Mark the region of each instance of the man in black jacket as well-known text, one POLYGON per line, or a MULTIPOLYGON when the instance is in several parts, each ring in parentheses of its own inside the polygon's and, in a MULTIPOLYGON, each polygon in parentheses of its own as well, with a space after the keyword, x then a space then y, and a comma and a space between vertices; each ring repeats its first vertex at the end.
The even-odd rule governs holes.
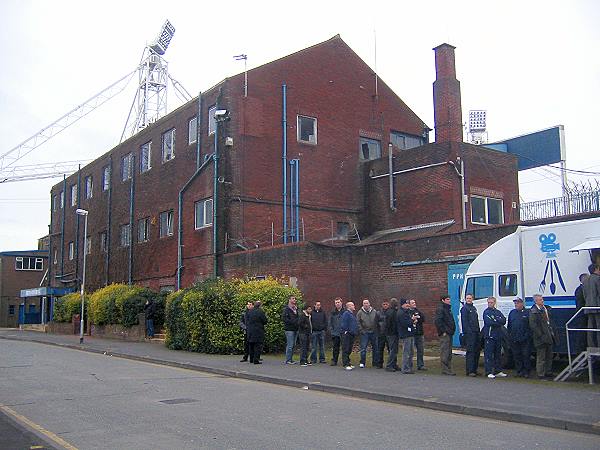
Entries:
POLYGON ((326 363, 324 346, 325 344, 325 334, 327 327, 327 317, 325 312, 321 308, 321 301, 316 301, 311 315, 312 323, 312 344, 311 363, 317 363, 317 349, 319 352, 319 363, 326 363))
MULTIPOLYGON (((581 308, 586 306, 583 288, 585 280, 588 278, 589 274, 582 273, 579 277, 580 284, 576 289, 574 293, 576 304, 576 312, 580 310, 581 308)), ((574 353, 578 354, 586 350, 587 342, 586 332, 582 331, 575 332, 569 336, 573 336, 573 342, 574 340, 573 349, 574 353)), ((587 327, 587 319, 584 311, 579 313, 576 319, 570 326, 574 328, 583 329, 587 327)))
POLYGON ((395 298, 390 298, 390 308, 386 311, 385 322, 385 327, 384 331, 389 353, 386 367, 386 371, 394 372, 398 370, 397 356, 399 343, 398 338, 397 320, 398 308, 398 300, 395 298))
POLYGON ((329 327, 331 335, 332 341, 332 360, 330 365, 335 366, 337 365, 340 351, 341 341, 341 318, 344 311, 342 298, 338 297, 334 301, 334 310, 331 312, 329 320, 329 327))
POLYGON ((435 325, 438 333, 440 344, 440 360, 442 368, 442 374, 455 376, 456 375, 452 370, 451 364, 452 356, 452 337, 455 331, 456 327, 455 321, 451 309, 451 300, 449 294, 441 295, 440 303, 441 302, 437 309, 435 319, 435 325))
POLYGON ((507 329, 516 369, 518 377, 528 378, 531 370, 531 333, 529 325, 529 310, 525 308, 524 301, 518 297, 513 300, 516 309, 511 310, 508 317, 508 322, 507 329))
POLYGON ((308 353, 310 348, 311 338, 313 331, 311 316, 313 311, 311 306, 305 305, 304 309, 300 312, 298 322, 298 339, 300 351, 300 366, 307 366, 313 364, 308 361, 308 353))
POLYGON ((379 364, 375 367, 379 368, 383 368, 384 356, 384 351, 387 344, 389 355, 390 349, 389 344, 387 341, 385 327, 386 329, 386 317, 389 313, 390 303, 385 299, 382 303, 382 309, 379 311, 377 311, 377 315, 378 343, 378 353, 380 356, 379 364))
POLYGON ((398 336, 402 346, 402 364, 401 368, 403 374, 413 374, 413 352, 414 342, 415 324, 416 320, 414 312, 410 308, 410 304, 408 300, 402 298, 401 303, 401 308, 397 315, 398 336))
POLYGON ((410 307, 414 314, 417 320, 415 326, 415 331, 414 340, 417 357, 417 370, 425 371, 427 369, 424 364, 424 327, 425 317, 423 313, 417 308, 416 299, 410 299, 410 307))
POLYGON ((247 321, 247 331, 249 346, 249 353, 250 363, 258 364, 262 364, 260 361, 260 357, 265 336, 265 326, 268 321, 266 316, 261 306, 261 302, 257 300, 254 304, 254 308, 248 312, 247 321))
POLYGON ((154 318, 156 309, 156 305, 152 299, 147 299, 144 308, 147 335, 150 339, 154 337, 154 318))
POLYGON ((466 350, 466 356, 465 360, 466 366, 466 375, 473 377, 478 376, 478 372, 481 344, 481 338, 478 313, 476 308, 473 304, 474 298, 472 294, 465 295, 465 303, 460 312, 462 332, 464 339, 464 343, 466 350))
POLYGON ((247 325, 248 319, 247 321, 248 312, 253 309, 254 305, 252 302, 247 302, 246 309, 242 314, 239 323, 240 327, 243 331, 244 335, 244 353, 243 357, 239 362, 244 362, 248 361, 249 353, 249 345, 247 337, 247 325))

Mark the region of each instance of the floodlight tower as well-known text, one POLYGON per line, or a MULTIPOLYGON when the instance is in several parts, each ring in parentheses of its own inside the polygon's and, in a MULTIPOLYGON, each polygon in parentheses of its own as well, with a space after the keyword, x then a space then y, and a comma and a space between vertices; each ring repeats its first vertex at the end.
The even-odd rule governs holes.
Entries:
POLYGON ((145 47, 138 70, 138 78, 139 82, 137 91, 121 137, 121 142, 126 136, 132 136, 167 113, 168 64, 163 57, 176 30, 172 24, 166 19, 157 38, 145 47))
POLYGON ((468 134, 470 138, 470 143, 477 145, 479 145, 487 143, 486 118, 487 114, 486 110, 469 110, 469 127, 468 134))

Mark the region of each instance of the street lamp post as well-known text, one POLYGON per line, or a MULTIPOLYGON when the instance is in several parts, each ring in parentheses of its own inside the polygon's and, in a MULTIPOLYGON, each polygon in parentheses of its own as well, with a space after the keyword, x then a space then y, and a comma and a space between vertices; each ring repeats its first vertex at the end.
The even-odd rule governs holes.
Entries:
POLYGON ((83 267, 81 287, 80 293, 81 303, 80 330, 80 344, 83 344, 84 338, 84 295, 85 287, 86 265, 87 243, 87 231, 88 215, 88 211, 83 209, 77 209, 76 212, 77 215, 84 216, 84 236, 83 267))

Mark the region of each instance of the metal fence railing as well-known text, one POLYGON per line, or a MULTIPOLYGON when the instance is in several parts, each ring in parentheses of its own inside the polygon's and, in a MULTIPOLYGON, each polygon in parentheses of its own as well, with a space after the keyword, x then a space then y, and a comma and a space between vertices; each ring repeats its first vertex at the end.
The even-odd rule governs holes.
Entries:
POLYGON ((525 203, 520 204, 520 219, 523 221, 528 221, 566 215, 600 211, 600 190, 586 192, 573 194, 566 196, 525 203))

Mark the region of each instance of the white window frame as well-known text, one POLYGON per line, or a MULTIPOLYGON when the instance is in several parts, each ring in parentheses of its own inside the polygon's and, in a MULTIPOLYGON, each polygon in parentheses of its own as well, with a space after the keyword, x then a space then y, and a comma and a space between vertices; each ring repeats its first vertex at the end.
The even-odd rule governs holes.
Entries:
POLYGON ((172 128, 161 135, 161 146, 162 162, 165 163, 174 159, 175 157, 175 128, 172 128), (167 138, 170 142, 170 146, 170 152, 167 152, 169 149, 166 145, 168 143, 167 138))
POLYGON ((120 226, 120 246, 125 248, 130 246, 131 244, 131 227, 129 223, 120 226))
POLYGON ((215 133, 216 127, 216 120, 215 115, 217 108, 216 104, 208 108, 208 134, 209 136, 215 133))
POLYGON ((140 146, 140 173, 144 173, 148 171, 152 168, 151 162, 152 148, 152 141, 150 141, 140 146))
POLYGON ((197 116, 194 117, 188 121, 188 145, 190 145, 197 142, 197 136, 198 130, 197 123, 198 125, 197 116))
POLYGON ((309 116, 303 115, 297 115, 297 141, 301 143, 312 145, 317 145, 318 140, 317 139, 318 129, 318 125, 317 118, 309 116), (301 139, 301 128, 300 123, 301 119, 307 119, 312 120, 314 124, 313 128, 314 132, 312 139, 306 140, 301 139))
POLYGON ((62 209, 64 208, 65 200, 65 193, 63 189, 61 192, 60 190, 60 209, 62 209))
POLYGON ((159 234, 160 238, 171 236, 174 234, 173 225, 173 219, 174 217, 173 210, 167 210, 169 211, 164 211, 160 213, 159 218, 159 234), (166 231, 163 227, 163 217, 166 217, 166 231))
POLYGON ((74 242, 72 241, 68 243, 68 258, 71 262, 74 258, 74 242))
POLYGON ((99 241, 100 247, 101 252, 107 252, 108 248, 108 235, 106 231, 104 231, 100 233, 100 237, 99 241))
POLYGON ((359 140, 359 161, 370 161, 380 159, 382 156, 382 144, 380 140, 369 138, 360 135, 359 140), (371 158, 371 148, 370 144, 374 144, 374 142, 378 144, 379 151, 379 155, 377 157, 371 158), (364 158, 362 149, 362 145, 366 143, 369 147, 369 158, 364 158))
POLYGON ((71 205, 72 207, 77 206, 77 202, 78 190, 77 184, 72 184, 71 187, 70 192, 71 190, 71 205))
POLYGON ((471 218, 471 223, 481 225, 495 225, 504 224, 504 214, 503 199, 496 198, 492 197, 488 197, 477 195, 471 195, 471 199, 476 198, 484 200, 484 208, 485 222, 479 222, 474 220, 473 213, 473 208, 472 201, 470 202, 471 218), (496 201, 500 201, 500 209, 501 215, 499 224, 489 224, 489 211, 488 202, 489 200, 496 201))
POLYGON ((90 200, 93 196, 93 179, 92 175, 88 175, 90 176, 85 177, 85 198, 90 200))
POLYGON ((58 195, 56 194, 54 195, 53 196, 52 202, 53 204, 53 211, 57 211, 58 207, 58 195))
POLYGON ((43 258, 38 257, 26 256, 21 256, 19 257, 15 257, 15 270, 20 271, 43 271, 43 258))
POLYGON ((111 170, 110 165, 108 165, 103 167, 103 171, 102 180, 103 191, 107 191, 110 189, 111 175, 111 170))
POLYGON ((195 202, 194 206, 195 226, 196 230, 212 226, 213 222, 213 198, 208 198, 195 202), (203 215, 202 219, 202 223, 199 223, 198 218, 198 208, 202 206, 203 215), (211 213, 210 214, 210 222, 207 222, 207 212, 211 213))
POLYGON ((138 220, 138 231, 137 242, 140 243, 148 242, 149 240, 150 223, 150 219, 147 217, 143 218, 138 220))
POLYGON ((130 152, 122 157, 121 160, 121 180, 124 182, 132 178, 132 171, 133 154, 130 152))

